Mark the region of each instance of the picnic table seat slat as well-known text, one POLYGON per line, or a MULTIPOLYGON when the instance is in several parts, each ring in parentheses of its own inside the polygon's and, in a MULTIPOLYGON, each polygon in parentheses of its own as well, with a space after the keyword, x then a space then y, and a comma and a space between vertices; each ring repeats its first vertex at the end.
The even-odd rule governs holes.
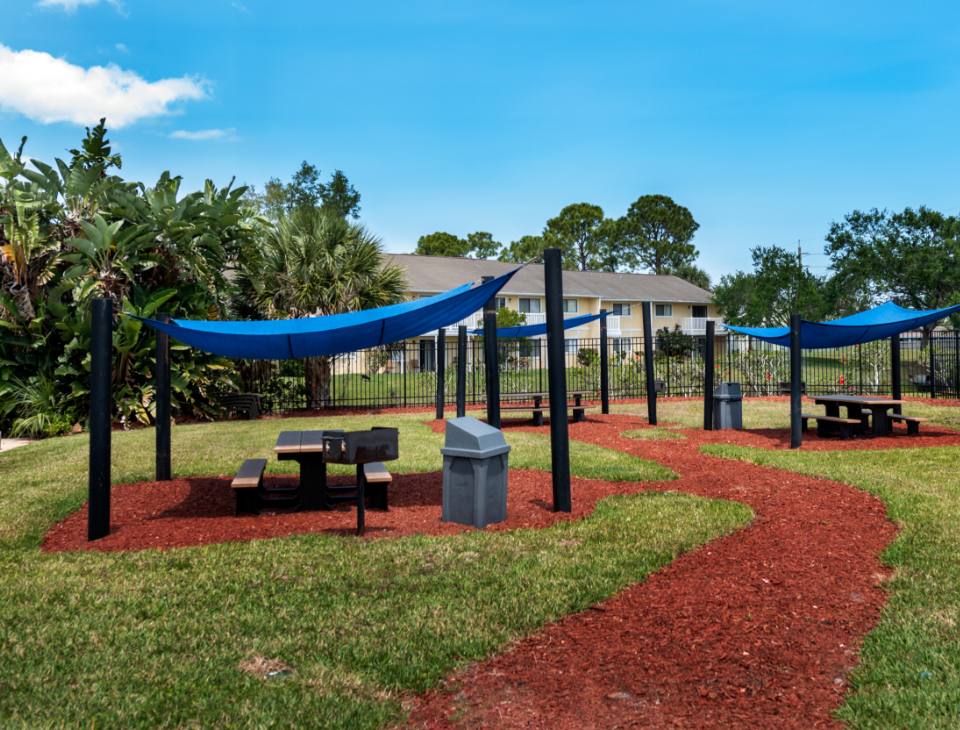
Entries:
POLYGON ((915 435, 919 434, 919 430, 920 424, 928 422, 929 419, 922 417, 911 416, 893 413, 887 417, 892 421, 899 421, 905 423, 907 427, 907 431, 909 435, 915 435))
POLYGON ((234 491, 236 502, 236 510, 237 514, 248 512, 255 514, 259 512, 260 494, 263 482, 263 474, 267 464, 267 459, 247 459, 241 465, 231 483, 231 487, 234 491))

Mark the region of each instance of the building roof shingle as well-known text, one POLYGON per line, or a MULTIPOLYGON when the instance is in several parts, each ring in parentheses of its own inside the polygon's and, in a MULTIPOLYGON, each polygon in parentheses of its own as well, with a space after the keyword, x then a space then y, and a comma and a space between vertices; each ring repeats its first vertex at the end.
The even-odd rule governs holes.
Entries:
MULTIPOLYGON (((563 295, 570 297, 593 297, 608 301, 647 301, 707 304, 713 300, 710 293, 678 277, 648 274, 563 271, 563 295)), ((515 268, 515 264, 490 260, 450 257, 423 256, 412 254, 386 254, 387 260, 405 270, 409 290, 418 293, 438 293, 469 281, 478 280, 483 276, 497 276, 515 268)), ((519 295, 544 296, 544 280, 543 265, 529 264, 516 274, 501 292, 507 295, 519 295)))

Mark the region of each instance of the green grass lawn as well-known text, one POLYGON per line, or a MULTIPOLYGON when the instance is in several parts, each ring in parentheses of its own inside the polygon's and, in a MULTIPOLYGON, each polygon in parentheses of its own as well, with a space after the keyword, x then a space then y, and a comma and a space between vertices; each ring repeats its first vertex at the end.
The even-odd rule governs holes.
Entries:
MULTIPOLYGON (((608 498, 590 518, 545 529, 372 541, 317 535, 179 549, 160 552, 42 554, 37 547, 47 527, 82 504, 85 490, 87 438, 82 436, 48 440, 0 455, 0 727, 106 726, 117 727, 380 727, 403 718, 403 693, 428 689, 464 663, 489 655, 510 641, 568 613, 580 610, 643 578, 684 551, 748 523, 752 513, 741 505, 666 492, 608 498), (259 677, 256 667, 290 668, 290 673, 277 678, 259 677)), ((402 458, 390 466, 399 473, 438 470, 440 437, 422 424, 423 415, 386 416, 242 422, 174 427, 174 472, 178 474, 230 474, 245 456, 268 455, 279 430, 329 425, 351 428, 398 424, 402 458)), ((611 480, 669 479, 673 474, 661 466, 597 446, 574 443, 572 461, 573 474, 611 480)), ((153 471, 153 431, 114 434, 114 482, 150 479, 153 471)), ((513 466, 548 469, 549 449, 545 435, 507 432, 513 466)), ((292 466, 270 459, 270 471, 287 472, 292 466)))
MULTIPOLYGON (((888 587, 891 593, 878 627, 867 636, 862 655, 862 666, 850 677, 853 690, 838 715, 855 728, 960 728, 960 518, 960 474, 957 469, 960 448, 949 447, 879 451, 803 452, 772 451, 726 446, 708 446, 706 452, 845 482, 878 496, 886 504, 888 513, 898 524, 902 532, 882 557, 896 572, 888 587)), ((954 423, 954 414, 941 414, 942 409, 910 405, 910 411, 931 415, 946 424, 954 423)))

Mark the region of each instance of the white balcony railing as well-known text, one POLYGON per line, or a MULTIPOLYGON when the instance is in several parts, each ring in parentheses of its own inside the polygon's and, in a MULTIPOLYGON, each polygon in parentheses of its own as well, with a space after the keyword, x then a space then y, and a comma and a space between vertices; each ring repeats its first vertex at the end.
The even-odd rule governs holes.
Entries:
POLYGON ((723 322, 714 318, 698 317, 688 317, 681 320, 681 329, 684 334, 691 335, 704 335, 706 332, 706 323, 709 319, 713 319, 716 323, 718 334, 723 322))

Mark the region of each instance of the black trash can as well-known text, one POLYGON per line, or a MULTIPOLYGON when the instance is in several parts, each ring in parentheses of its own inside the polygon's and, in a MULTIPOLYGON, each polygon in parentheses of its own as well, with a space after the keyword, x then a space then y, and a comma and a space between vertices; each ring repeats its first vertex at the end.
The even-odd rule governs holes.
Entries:
POLYGON ((713 415, 714 421, 713 425, 715 430, 726 429, 742 430, 742 393, 740 383, 732 382, 718 384, 714 394, 714 411, 713 415))

